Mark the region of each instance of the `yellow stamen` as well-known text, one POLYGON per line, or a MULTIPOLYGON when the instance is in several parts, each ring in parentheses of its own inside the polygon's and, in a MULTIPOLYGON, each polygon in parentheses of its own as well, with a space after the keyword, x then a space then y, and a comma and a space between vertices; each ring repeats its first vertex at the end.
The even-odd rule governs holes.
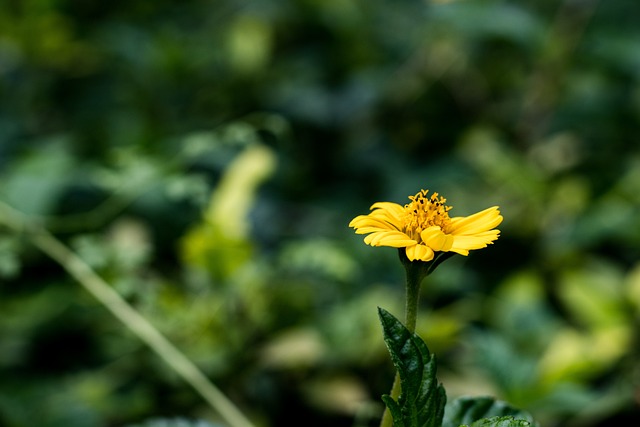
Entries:
POLYGON ((451 207, 445 205, 447 199, 439 197, 438 193, 434 193, 429 197, 427 197, 428 190, 422 190, 414 196, 409 196, 410 202, 404 206, 403 226, 402 231, 418 243, 422 242, 421 232, 430 227, 437 226, 443 229, 448 226, 451 221, 448 214, 451 207))

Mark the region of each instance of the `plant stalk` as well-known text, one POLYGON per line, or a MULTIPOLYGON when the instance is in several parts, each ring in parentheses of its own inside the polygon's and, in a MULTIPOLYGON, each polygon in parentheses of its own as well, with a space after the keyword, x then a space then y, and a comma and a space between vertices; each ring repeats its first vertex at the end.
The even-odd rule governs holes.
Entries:
MULTIPOLYGON (((419 261, 412 262, 408 260, 402 249, 399 251, 401 261, 405 268, 406 274, 406 290, 405 313, 405 326, 411 333, 415 332, 420 293, 420 286, 423 279, 432 271, 427 263, 419 261)), ((399 397, 401 390, 400 378, 398 373, 396 373, 390 395, 395 401, 399 397)), ((393 420, 390 411, 386 407, 381 422, 380 427, 393 427, 393 420)))
POLYGON ((253 425, 239 409, 210 381, 200 369, 179 350, 144 317, 138 312, 71 250, 40 225, 27 221, 21 213, 0 201, 0 221, 17 233, 25 233, 34 245, 59 264, 118 319, 145 343, 197 392, 224 420, 230 427, 253 427, 253 425))

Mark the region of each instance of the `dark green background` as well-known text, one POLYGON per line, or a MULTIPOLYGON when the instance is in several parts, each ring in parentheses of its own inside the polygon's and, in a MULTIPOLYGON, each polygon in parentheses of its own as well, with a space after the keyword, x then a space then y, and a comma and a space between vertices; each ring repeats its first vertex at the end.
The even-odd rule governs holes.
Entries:
MULTIPOLYGON (((376 201, 404 202, 423 187, 447 196, 455 217, 499 204, 505 218, 500 239, 490 248, 448 261, 425 283, 418 330, 438 357, 441 379, 450 394, 494 394, 532 412, 546 426, 631 426, 639 421, 640 215, 640 4, 636 1, 494 1, 340 0, 158 1, 3 0, 0 9, 0 199, 46 227, 68 245, 192 359, 258 426, 375 426, 393 375, 376 316, 376 305, 401 315, 404 278, 395 249, 366 247, 346 224, 376 201), (247 195, 246 209, 233 209, 230 220, 248 218, 249 230, 229 237, 224 221, 211 223, 207 214, 236 195, 247 195), (263 179, 242 183, 263 165, 263 179), (253 151, 256 165, 238 161, 253 151)), ((201 398, 55 263, 32 246, 26 236, 3 226, 0 230, 0 425, 12 427, 124 426, 156 417, 217 418, 201 398)))

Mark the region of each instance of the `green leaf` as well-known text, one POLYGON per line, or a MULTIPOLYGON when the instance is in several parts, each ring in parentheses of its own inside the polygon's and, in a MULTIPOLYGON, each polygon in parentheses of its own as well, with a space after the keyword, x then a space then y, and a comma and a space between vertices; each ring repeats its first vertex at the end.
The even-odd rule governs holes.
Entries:
POLYGON ((42 147, 37 150, 32 150, 23 158, 13 163, 6 171, 2 171, 0 179, 0 194, 3 200, 14 208, 22 212, 30 214, 45 215, 51 213, 64 190, 73 182, 77 169, 73 159, 69 153, 68 146, 69 142, 65 137, 60 137, 41 142, 42 147))
MULTIPOLYGON (((529 427, 533 424, 531 422, 524 420, 516 419, 511 416, 505 416, 501 417, 497 416, 495 417, 487 418, 479 420, 473 423, 470 427, 529 427)), ((466 425, 460 427, 467 427, 466 425)))
POLYGON ((394 427, 405 427, 405 423, 404 423, 402 414, 402 410, 398 403, 389 395, 383 395, 382 398, 383 401, 389 409, 390 412, 394 421, 394 427))
POLYGON ((446 395, 443 387, 437 383, 435 357, 430 353, 426 345, 419 336, 411 332, 397 319, 384 309, 379 308, 379 316, 383 327, 384 339, 400 377, 402 390, 397 402, 390 396, 386 395, 381 398, 390 410, 394 423, 394 427, 441 427, 446 399, 446 395))
POLYGON ((448 404, 446 408, 442 427, 457 427, 463 425, 471 425, 472 427, 483 426, 499 426, 503 427, 510 426, 537 426, 531 415, 527 412, 514 408, 505 402, 496 400, 490 397, 463 397, 454 400, 448 404), (505 417, 520 421, 524 421, 529 424, 476 424, 477 422, 491 420, 494 422, 505 417))
POLYGON ((19 236, 5 235, 0 234, 0 278, 12 278, 18 275, 21 269, 21 263, 19 255, 22 248, 22 243, 19 236))

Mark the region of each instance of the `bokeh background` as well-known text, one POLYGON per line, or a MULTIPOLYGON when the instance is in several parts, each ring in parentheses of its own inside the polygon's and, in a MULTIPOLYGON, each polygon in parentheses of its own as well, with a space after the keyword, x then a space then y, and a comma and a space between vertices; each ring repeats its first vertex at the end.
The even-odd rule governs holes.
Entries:
MULTIPOLYGON (((423 187, 441 193, 461 216, 498 204, 505 218, 500 239, 490 248, 447 261, 424 284, 418 330, 439 359, 439 376, 450 396, 492 394, 532 412, 544 426, 590 427, 638 425, 640 418, 640 3, 635 0, 461 0, 457 1, 379 0, 221 0, 157 1, 4 0, 0 9, 0 199, 63 241, 175 344, 259 426, 374 426, 382 409, 380 394, 387 393, 394 375, 375 314, 379 305, 401 316, 404 277, 395 249, 366 247, 346 224, 376 201, 404 202, 423 187)), ((190 387, 56 263, 0 217, 0 425, 11 427, 118 427, 177 417, 217 421, 217 415, 190 387)))

